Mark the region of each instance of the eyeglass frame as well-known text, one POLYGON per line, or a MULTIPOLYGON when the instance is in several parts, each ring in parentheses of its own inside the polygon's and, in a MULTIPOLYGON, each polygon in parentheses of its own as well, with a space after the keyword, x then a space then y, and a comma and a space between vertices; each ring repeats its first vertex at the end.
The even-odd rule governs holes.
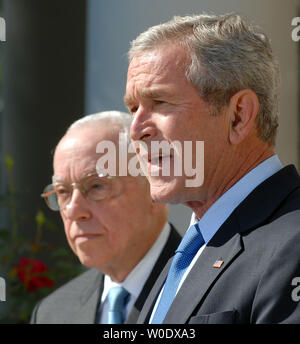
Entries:
MULTIPOLYGON (((96 202, 101 200, 105 200, 106 198, 101 199, 97 200, 90 199, 86 197, 88 190, 87 190, 83 187, 82 182, 74 182, 70 184, 64 184, 60 182, 54 182, 56 183, 49 184, 44 188, 44 192, 40 195, 45 201, 47 205, 51 210, 56 211, 62 211, 66 209, 72 199, 74 188, 77 187, 80 191, 84 198, 96 202), (49 205, 51 204, 47 200, 50 195, 56 193, 57 195, 57 191, 55 189, 49 191, 45 193, 45 191, 48 187, 52 186, 54 189, 54 184, 55 185, 58 184, 66 185, 72 188, 72 191, 71 196, 69 202, 63 207, 65 208, 60 208, 59 206, 58 199, 57 202, 58 207, 59 208, 55 209, 49 205)), ((100 179, 102 178, 111 179, 119 178, 125 176, 109 176, 111 175, 105 176, 101 175, 97 173, 89 173, 83 178, 81 179, 87 179, 91 177, 96 176, 100 179)))

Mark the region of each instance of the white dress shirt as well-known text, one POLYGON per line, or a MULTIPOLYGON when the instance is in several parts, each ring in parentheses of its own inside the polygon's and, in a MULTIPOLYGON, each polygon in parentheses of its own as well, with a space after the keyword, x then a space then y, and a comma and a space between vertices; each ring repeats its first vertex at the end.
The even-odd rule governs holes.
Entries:
POLYGON ((108 275, 105 275, 104 282, 104 287, 101 299, 101 303, 99 311, 100 313, 99 323, 103 324, 107 324, 108 318, 108 303, 106 298, 109 290, 112 286, 120 285, 127 290, 130 294, 129 300, 126 306, 124 315, 124 319, 126 319, 138 297, 143 288, 145 283, 149 276, 167 241, 168 237, 170 233, 170 227, 169 223, 166 223, 158 238, 157 239, 150 249, 138 264, 134 268, 129 274, 123 282, 119 284, 112 281, 108 275))

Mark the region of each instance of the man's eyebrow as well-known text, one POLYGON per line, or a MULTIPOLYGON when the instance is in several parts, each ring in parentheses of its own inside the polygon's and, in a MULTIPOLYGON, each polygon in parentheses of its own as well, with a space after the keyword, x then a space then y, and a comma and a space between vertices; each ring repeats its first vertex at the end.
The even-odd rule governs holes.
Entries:
POLYGON ((123 99, 125 106, 129 107, 133 102, 132 98, 130 96, 124 95, 123 99))
MULTIPOLYGON (((141 89, 143 90, 139 90, 139 96, 143 98, 150 99, 162 98, 163 97, 170 96, 170 94, 164 90, 162 89, 141 89)), ((134 104, 134 100, 131 96, 127 95, 124 96, 124 101, 125 105, 129 107, 130 105, 134 104)))
POLYGON ((144 98, 150 98, 152 99, 164 97, 169 95, 165 90, 159 89, 146 89, 141 91, 141 96, 144 98))
POLYGON ((63 182, 64 182, 64 179, 61 177, 53 175, 52 178, 52 183, 63 182))
MULTIPOLYGON (((98 171, 92 170, 94 171, 84 172, 79 178, 79 180, 82 180, 89 177, 94 176, 98 176, 100 175, 96 172, 98 171)), ((53 175, 52 178, 52 183, 65 183, 65 179, 62 177, 57 176, 53 175)))

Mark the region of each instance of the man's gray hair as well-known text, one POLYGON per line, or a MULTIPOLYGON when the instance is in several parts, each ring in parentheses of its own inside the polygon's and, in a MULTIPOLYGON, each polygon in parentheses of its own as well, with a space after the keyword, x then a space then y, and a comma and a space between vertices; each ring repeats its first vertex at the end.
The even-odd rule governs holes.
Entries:
POLYGON ((189 53, 189 62, 186 68, 186 76, 189 81, 198 88, 203 99, 213 105, 215 112, 219 112, 221 108, 229 103, 231 97, 237 92, 243 89, 250 89, 255 92, 258 98, 260 107, 256 122, 259 137, 264 141, 274 145, 278 126, 279 102, 279 86, 280 82, 279 65, 272 51, 269 39, 259 28, 247 22, 237 14, 213 15, 202 14, 182 17, 175 16, 171 21, 150 28, 131 42, 131 47, 128 54, 130 62, 138 54, 158 48, 166 44, 177 44, 183 46, 189 53))
MULTIPOLYGON (((132 120, 132 116, 129 114, 124 112, 118 111, 112 110, 114 111, 105 111, 93 114, 87 115, 77 120, 70 125, 66 132, 66 134, 72 130, 76 129, 80 129, 89 126, 96 128, 99 126, 105 126, 109 125, 116 126, 120 131, 126 134, 127 144, 129 145, 131 144, 130 135, 130 128, 132 120)), ((142 175, 138 175, 140 176, 135 177, 138 181, 145 185, 149 185, 146 177, 142 175)), ((131 155, 136 153, 130 153, 131 155)))
POLYGON ((124 132, 126 133, 127 141, 128 145, 130 142, 130 129, 132 118, 130 114, 124 112, 118 111, 104 111, 98 113, 87 115, 77 120, 71 124, 67 131, 67 134, 71 130, 78 128, 81 128, 86 126, 105 125, 109 124, 116 125, 124 132))

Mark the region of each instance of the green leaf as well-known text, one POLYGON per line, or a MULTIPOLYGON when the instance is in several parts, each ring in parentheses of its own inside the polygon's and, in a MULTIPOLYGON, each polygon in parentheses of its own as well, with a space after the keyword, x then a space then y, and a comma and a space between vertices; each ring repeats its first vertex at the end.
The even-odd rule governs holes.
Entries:
POLYGON ((6 157, 5 162, 6 168, 10 170, 14 165, 14 161, 11 155, 9 154, 7 154, 6 157))
POLYGON ((36 218, 35 217, 36 222, 39 226, 43 226, 45 223, 46 219, 44 214, 40 209, 37 213, 36 218))

